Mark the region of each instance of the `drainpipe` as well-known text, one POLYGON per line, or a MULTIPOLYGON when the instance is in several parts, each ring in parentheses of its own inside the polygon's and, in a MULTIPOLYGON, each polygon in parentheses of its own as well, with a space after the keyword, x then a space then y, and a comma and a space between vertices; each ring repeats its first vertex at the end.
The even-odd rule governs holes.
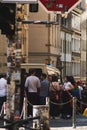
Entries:
POLYGON ((86 87, 87 85, 87 17, 86 19, 86 87))
MULTIPOLYGON (((50 26, 52 25, 48 25, 48 64, 50 64, 50 26)), ((50 14, 48 14, 48 21, 50 21, 50 14)))

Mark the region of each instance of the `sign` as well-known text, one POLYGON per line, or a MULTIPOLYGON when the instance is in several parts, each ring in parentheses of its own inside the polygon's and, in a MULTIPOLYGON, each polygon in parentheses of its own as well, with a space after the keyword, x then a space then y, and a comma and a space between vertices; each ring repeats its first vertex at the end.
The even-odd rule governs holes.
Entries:
POLYGON ((60 12, 64 11, 65 13, 65 11, 69 12, 69 10, 72 10, 70 9, 75 8, 75 6, 79 4, 82 0, 40 0, 41 4, 47 9, 45 10, 52 11, 60 12))
POLYGON ((37 0, 0 0, 1 3, 37 3, 39 1, 37 0))

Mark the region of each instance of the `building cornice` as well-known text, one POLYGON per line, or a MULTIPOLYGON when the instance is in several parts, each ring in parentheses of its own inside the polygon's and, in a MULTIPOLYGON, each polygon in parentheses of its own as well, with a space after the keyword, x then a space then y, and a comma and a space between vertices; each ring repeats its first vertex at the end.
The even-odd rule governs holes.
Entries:
POLYGON ((83 12, 83 10, 79 8, 75 8, 72 12, 76 12, 78 14, 82 14, 83 12))
POLYGON ((61 26, 61 31, 62 31, 72 34, 73 32, 73 30, 63 26, 61 26))
POLYGON ((59 56, 60 58, 60 54, 56 54, 45 52, 29 52, 29 55, 32 56, 59 56))

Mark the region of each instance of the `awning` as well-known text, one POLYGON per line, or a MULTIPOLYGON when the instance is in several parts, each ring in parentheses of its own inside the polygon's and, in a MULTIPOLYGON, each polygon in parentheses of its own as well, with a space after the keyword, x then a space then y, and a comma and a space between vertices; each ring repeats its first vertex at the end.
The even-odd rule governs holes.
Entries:
POLYGON ((53 74, 60 75, 60 70, 54 67, 51 67, 47 65, 46 67, 47 69, 48 74, 51 75, 53 74))

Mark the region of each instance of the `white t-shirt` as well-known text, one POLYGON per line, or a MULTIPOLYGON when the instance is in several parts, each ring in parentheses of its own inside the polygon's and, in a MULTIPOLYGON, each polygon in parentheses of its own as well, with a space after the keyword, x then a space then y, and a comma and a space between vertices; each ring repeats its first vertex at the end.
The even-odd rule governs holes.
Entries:
POLYGON ((64 85, 64 89, 66 90, 70 89, 70 85, 72 85, 71 82, 65 82, 64 85))
POLYGON ((0 81, 0 97, 3 97, 7 95, 7 80, 6 80, 3 78, 1 78, 0 81))
POLYGON ((41 87, 40 86, 40 81, 38 77, 34 76, 30 76, 28 77, 27 78, 25 83, 25 87, 28 87, 28 92, 37 92, 37 88, 41 87))

